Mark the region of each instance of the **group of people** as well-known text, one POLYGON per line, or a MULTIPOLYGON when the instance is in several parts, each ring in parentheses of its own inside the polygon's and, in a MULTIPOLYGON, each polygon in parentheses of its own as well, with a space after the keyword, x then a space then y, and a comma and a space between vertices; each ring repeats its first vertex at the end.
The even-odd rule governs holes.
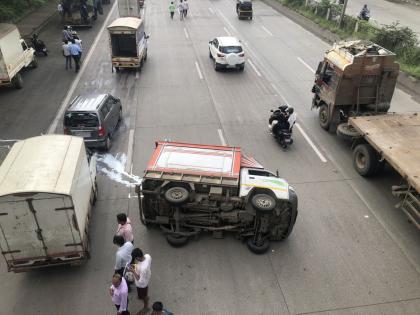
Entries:
MULTIPOLYGON (((118 227, 112 242, 118 247, 116 254, 114 273, 112 280, 112 284, 109 289, 109 293, 114 304, 117 310, 117 315, 129 315, 128 306, 129 301, 128 294, 131 290, 130 286, 133 282, 136 288, 138 300, 143 301, 143 308, 136 314, 141 315, 147 314, 149 310, 149 300, 148 289, 151 276, 151 265, 152 259, 150 254, 145 253, 139 248, 134 248, 134 236, 130 220, 125 213, 120 213, 117 216, 118 227)), ((162 302, 158 301, 152 304, 152 315, 174 315, 164 309, 162 302)))
POLYGON ((82 46, 82 40, 76 36, 73 35, 70 28, 64 25, 63 32, 63 42, 62 47, 63 55, 65 58, 65 69, 72 69, 72 58, 75 66, 75 70, 76 74, 79 71, 82 54, 83 47, 82 46))
POLYGON ((180 20, 182 20, 187 17, 188 10, 189 8, 189 3, 186 1, 188 0, 180 0, 177 7, 173 0, 171 2, 169 6, 169 10, 171 19, 173 19, 176 8, 178 7, 178 12, 180 16, 180 20))

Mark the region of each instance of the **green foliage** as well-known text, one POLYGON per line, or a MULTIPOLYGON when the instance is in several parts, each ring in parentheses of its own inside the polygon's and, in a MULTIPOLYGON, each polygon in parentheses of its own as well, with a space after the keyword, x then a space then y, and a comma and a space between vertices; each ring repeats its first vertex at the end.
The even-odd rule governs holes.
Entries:
POLYGON ((382 46, 388 49, 395 51, 400 51, 414 47, 418 45, 417 37, 414 31, 407 27, 400 26, 398 22, 388 25, 384 25, 382 28, 378 29, 373 39, 377 43, 382 46))
POLYGON ((32 9, 45 4, 47 0, 0 0, 0 22, 14 22, 23 16, 32 9))

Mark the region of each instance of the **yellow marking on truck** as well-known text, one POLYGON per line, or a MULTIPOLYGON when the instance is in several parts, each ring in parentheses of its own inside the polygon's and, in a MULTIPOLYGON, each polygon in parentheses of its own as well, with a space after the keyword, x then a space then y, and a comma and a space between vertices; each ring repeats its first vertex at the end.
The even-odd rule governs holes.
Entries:
POLYGON ((285 192, 288 192, 288 189, 281 188, 272 186, 266 186, 250 184, 240 184, 243 186, 256 187, 260 188, 264 188, 273 190, 277 190, 285 192))

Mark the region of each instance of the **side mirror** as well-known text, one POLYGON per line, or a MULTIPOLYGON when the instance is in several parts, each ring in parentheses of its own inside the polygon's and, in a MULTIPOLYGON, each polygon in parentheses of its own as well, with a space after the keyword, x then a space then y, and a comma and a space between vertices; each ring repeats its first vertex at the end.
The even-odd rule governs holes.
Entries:
POLYGON ((277 168, 276 172, 276 176, 279 177, 279 170, 277 168))
POLYGON ((273 113, 274 111, 275 110, 271 110, 269 111, 273 113))

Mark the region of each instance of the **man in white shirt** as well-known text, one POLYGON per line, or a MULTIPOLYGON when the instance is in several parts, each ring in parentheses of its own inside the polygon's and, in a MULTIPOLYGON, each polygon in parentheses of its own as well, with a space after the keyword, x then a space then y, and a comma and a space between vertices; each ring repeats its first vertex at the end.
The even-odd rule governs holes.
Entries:
POLYGON ((125 242, 123 237, 118 235, 114 235, 113 243, 119 247, 119 248, 116 253, 115 273, 120 274, 122 277, 126 266, 130 263, 132 258, 131 255, 134 245, 130 242, 125 242))
POLYGON ((148 289, 149 284, 151 276, 151 263, 152 259, 149 254, 143 254, 142 250, 136 247, 132 252, 132 257, 135 263, 135 267, 131 266, 130 269, 134 274, 136 287, 137 288, 138 298, 144 302, 144 306, 142 310, 139 311, 139 314, 146 314, 150 310, 148 304, 149 304, 148 289))
POLYGON ((72 58, 70 50, 70 45, 68 41, 66 39, 63 43, 62 47, 63 53, 64 58, 65 56, 66 63, 65 67, 66 71, 69 67, 71 70, 72 66, 72 58))

